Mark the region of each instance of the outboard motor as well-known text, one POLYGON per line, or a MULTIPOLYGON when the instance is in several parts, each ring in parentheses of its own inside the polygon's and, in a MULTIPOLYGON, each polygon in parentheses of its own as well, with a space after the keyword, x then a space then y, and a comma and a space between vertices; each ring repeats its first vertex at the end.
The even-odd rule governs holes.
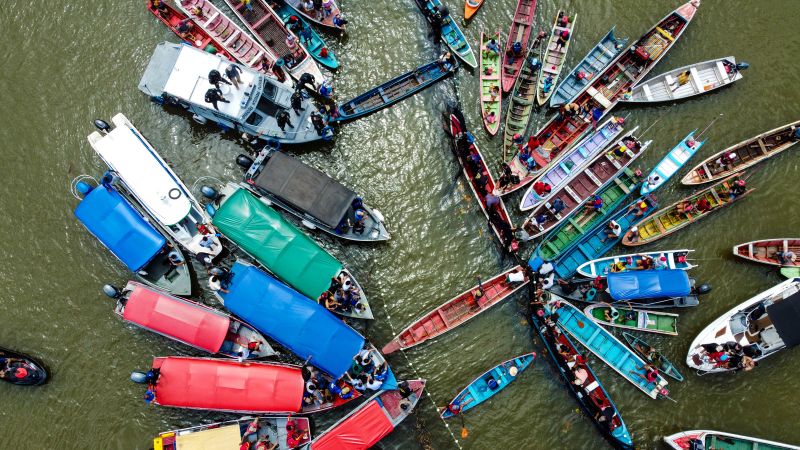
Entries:
POLYGON ((94 122, 94 126, 99 130, 105 134, 108 134, 111 130, 111 128, 108 123, 100 119, 95 119, 94 122))
POLYGON ((82 197, 86 197, 94 188, 90 185, 87 183, 83 181, 78 181, 75 185, 76 190, 82 197))
POLYGON ((737 71, 738 70, 744 70, 748 68, 749 68, 749 63, 742 61, 736 64, 737 71))
POLYGON ((243 168, 245 171, 249 169, 252 165, 254 161, 253 160, 252 158, 244 154, 239 154, 236 159, 236 164, 243 168))
POLYGON ((200 190, 202 195, 208 199, 214 201, 212 200, 217 200, 219 197, 219 192, 214 188, 210 186, 204 185, 203 185, 200 190))
POLYGON ((711 292, 712 288, 710 284, 704 283, 696 287, 695 291, 697 295, 704 295, 710 292, 711 292))
POLYGON ((133 371, 130 376, 130 380, 135 383, 140 384, 146 384, 147 382, 147 377, 146 373, 139 371, 133 371))
POLYGON ((118 288, 114 286, 109 284, 105 284, 102 288, 103 293, 110 298, 114 299, 118 299, 122 296, 121 292, 118 288))

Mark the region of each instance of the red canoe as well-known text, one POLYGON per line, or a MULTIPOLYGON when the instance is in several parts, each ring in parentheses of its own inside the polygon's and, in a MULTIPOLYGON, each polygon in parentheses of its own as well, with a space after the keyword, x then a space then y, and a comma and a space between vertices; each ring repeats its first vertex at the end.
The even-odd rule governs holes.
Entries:
POLYGON ((191 20, 194 26, 191 31, 182 36, 177 29, 178 25, 188 17, 165 1, 159 3, 164 6, 160 11, 152 7, 152 0, 147 1, 148 8, 159 20, 177 35, 185 42, 200 49, 234 61, 228 52, 214 40, 199 26, 191 20))
POLYGON ((508 36, 508 40, 506 44, 502 67, 502 86, 503 92, 508 92, 512 89, 524 62, 532 29, 536 6, 536 0, 518 0, 518 2, 508 36), (512 63, 509 64, 509 56, 515 42, 521 43, 522 49, 519 56, 515 57, 512 63))
POLYGON ((733 247, 733 254, 748 260, 771 265, 785 267, 800 267, 800 239, 773 239, 754 241, 738 245, 733 247), (790 260, 783 263, 777 257, 776 252, 792 252, 795 256, 794 261, 790 260))

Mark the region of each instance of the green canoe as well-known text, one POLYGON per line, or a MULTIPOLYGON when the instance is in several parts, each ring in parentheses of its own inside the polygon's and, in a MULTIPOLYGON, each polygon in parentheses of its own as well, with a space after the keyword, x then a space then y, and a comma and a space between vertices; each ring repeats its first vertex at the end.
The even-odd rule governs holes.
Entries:
POLYGON ((671 335, 677 335, 677 314, 651 311, 619 306, 613 306, 605 304, 593 304, 584 309, 584 313, 595 321, 603 325, 646 332, 671 335))
POLYGON ((661 373, 669 376, 678 381, 683 381, 684 377, 670 361, 654 348, 645 341, 627 332, 623 332, 623 337, 632 349, 645 360, 652 363, 658 368, 661 373))

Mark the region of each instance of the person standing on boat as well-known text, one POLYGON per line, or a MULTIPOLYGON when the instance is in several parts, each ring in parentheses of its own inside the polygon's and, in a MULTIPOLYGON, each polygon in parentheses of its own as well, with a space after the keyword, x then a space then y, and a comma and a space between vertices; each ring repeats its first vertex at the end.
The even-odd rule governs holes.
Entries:
POLYGON ((347 23, 348 25, 348 20, 340 13, 338 13, 334 16, 333 21, 333 25, 338 28, 339 28, 343 31, 345 30, 347 23))
POLYGON ((282 110, 276 114, 276 118, 277 124, 280 129, 285 132, 285 128, 287 125, 292 128, 294 127, 290 121, 290 117, 288 111, 282 110))
POLYGON ((555 50, 561 49, 568 41, 570 37, 570 34, 568 30, 563 30, 559 35, 559 36, 556 42, 554 49, 555 50))
POLYGON ((178 23, 177 28, 176 26, 176 31, 180 37, 186 39, 194 26, 190 18, 186 18, 178 23))
POLYGON ((304 109, 302 106, 302 102, 303 98, 301 93, 299 89, 295 89, 295 90, 291 97, 290 102, 292 108, 295 113, 299 116, 304 109))
POLYGON ((496 54, 494 55, 499 55, 500 53, 500 49, 498 44, 495 38, 491 38, 489 42, 487 43, 485 47, 488 55, 490 52, 496 54))
POLYGON ((211 70, 208 75, 208 80, 211 85, 215 86, 217 90, 221 93, 220 82, 228 85, 232 85, 232 83, 227 80, 223 78, 220 72, 216 70, 211 70))
POLYGON ((225 70, 225 74, 232 83, 235 88, 239 90, 239 85, 242 81, 240 75, 242 72, 241 68, 235 64, 230 64, 225 70))
POLYGON ((205 102, 213 104, 214 109, 219 111, 218 102, 229 103, 231 101, 226 100, 219 89, 215 88, 211 88, 207 90, 204 98, 205 102))
POLYGON ((322 20, 323 19, 322 15, 322 11, 323 1, 321 0, 312 0, 313 9, 315 14, 315 18, 318 20, 322 20))

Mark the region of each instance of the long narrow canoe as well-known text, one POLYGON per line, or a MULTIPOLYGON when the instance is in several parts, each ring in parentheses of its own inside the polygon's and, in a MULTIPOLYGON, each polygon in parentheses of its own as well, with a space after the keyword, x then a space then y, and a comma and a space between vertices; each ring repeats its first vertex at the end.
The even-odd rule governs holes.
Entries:
POLYGON ((794 238, 778 238, 776 239, 771 239, 755 241, 737 245, 733 247, 733 254, 751 261, 770 265, 790 268, 793 267, 800 267, 800 239, 794 238), (795 255, 795 259, 789 259, 785 261, 781 261, 777 254, 779 252, 785 253, 791 252, 795 255))
POLYGON ((527 52, 528 45, 532 31, 536 7, 536 0, 518 0, 512 23, 510 28, 503 58, 502 88, 503 92, 509 92, 512 88, 516 80, 525 61, 524 56, 527 52), (515 43, 521 44, 522 48, 521 54, 516 57, 513 56, 512 49, 515 43))
POLYGON ((629 38, 616 38, 614 34, 615 26, 602 38, 563 80, 550 98, 550 107, 554 108, 573 101, 580 91, 610 64, 626 46, 629 38))
POLYGON ((561 327, 614 370, 644 393, 653 399, 668 395, 667 389, 668 381, 658 373, 655 383, 648 382, 646 376, 646 369, 647 363, 612 334, 590 319, 574 306, 558 296, 551 294, 551 299, 545 307, 552 313, 558 312, 558 323, 561 327))
POLYGON ((591 161, 601 152, 614 142, 624 129, 624 119, 612 116, 595 131, 590 134, 563 156, 560 162, 547 170, 535 180, 550 186, 550 193, 537 194, 533 186, 529 186, 520 202, 520 211, 527 211, 550 199, 552 194, 565 184, 570 181, 591 161))
POLYGON ((341 14, 340 9, 334 0, 327 0, 331 6, 329 14, 325 14, 323 10, 305 9, 303 6, 303 0, 282 0, 309 21, 320 27, 330 30, 335 30, 341 33, 345 32, 345 26, 339 26, 334 24, 333 20, 336 15, 341 14))
POLYGON ((675 366, 663 355, 645 341, 627 332, 623 332, 623 337, 630 347, 643 359, 653 364, 658 368, 660 372, 678 381, 682 381, 685 379, 675 366))
POLYGON ((533 352, 516 357, 497 365, 482 374, 465 387, 447 406, 441 413, 441 417, 444 419, 453 417, 473 408, 489 399, 516 379, 518 374, 530 366, 537 354, 533 352))
POLYGON ((796 144, 800 139, 800 119, 741 142, 725 149, 709 157, 691 170, 681 181, 683 185, 698 185, 722 179, 780 153, 796 144))
POLYGON ((161 450, 182 450, 194 448, 217 449, 229 448, 234 449, 241 446, 246 441, 249 445, 263 438, 278 445, 274 450, 290 450, 298 447, 310 441, 310 423, 308 417, 272 416, 259 416, 255 417, 243 417, 238 419, 221 422, 211 423, 163 432, 153 439, 153 444, 150 448, 161 450))
POLYGON ((678 100, 692 97, 707 93, 728 85, 742 78, 741 69, 747 67, 743 65, 737 65, 734 57, 729 56, 685 66, 659 75, 633 87, 629 95, 624 95, 621 101, 632 103, 653 103, 678 100))
MULTIPOLYGON (((622 450, 634 450, 633 442, 629 432, 617 408, 588 363, 583 358, 579 359, 580 353, 568 335, 560 330, 557 324, 550 320, 548 311, 540 305, 534 305, 532 313, 532 319, 533 327, 537 332, 562 380, 573 396, 606 439, 616 448, 622 450), (576 385, 574 372, 582 369, 586 371, 586 379, 582 385, 576 385), (605 419, 603 412, 610 417, 605 419)), ((544 294, 549 297, 549 292, 544 294)))
POLYGON ((316 61, 331 70, 338 70, 339 64, 332 49, 326 43, 323 39, 309 24, 302 16, 295 14, 295 10, 283 2, 277 2, 271 7, 284 23, 293 33, 299 37, 301 42, 316 61), (294 16, 298 19, 294 25, 290 22, 290 18, 294 16))
POLYGON ((436 23, 440 24, 441 37, 449 49, 469 67, 474 68, 478 67, 478 62, 470 45, 464 34, 453 19, 451 15, 442 13, 443 6, 440 0, 415 0, 416 4, 422 11, 427 20, 436 27, 436 23))
POLYGON ((493 39, 499 50, 500 42, 500 30, 488 36, 481 30, 480 61, 480 81, 479 85, 480 89, 480 102, 484 128, 492 136, 496 135, 499 130, 502 107, 502 101, 500 87, 501 58, 499 54, 487 49, 486 45, 493 39))
POLYGON ((678 314, 652 311, 621 306, 614 306, 602 304, 591 304, 584 309, 584 314, 599 324, 607 326, 652 333, 678 336, 677 327, 678 314))
POLYGON ((693 250, 682 249, 680 250, 671 250, 612 256, 589 261, 583 264, 577 269, 577 273, 582 276, 593 278, 600 276, 605 276, 612 271, 611 267, 615 264, 621 262, 625 265, 625 270, 636 270, 639 268, 637 264, 646 256, 654 260, 654 269, 666 269, 689 270, 695 267, 687 258, 693 250), (663 262, 658 262, 659 258, 663 258, 663 262))
POLYGON ((464 16, 465 20, 470 20, 477 11, 483 4, 485 0, 465 0, 464 11, 464 16))
MULTIPOLYGON (((199 26, 194 26, 188 33, 180 33, 177 29, 178 25, 183 21, 187 19, 186 15, 176 9, 164 0, 158 4, 164 9, 156 9, 152 7, 152 0, 148 0, 149 10, 165 25, 177 35, 185 42, 207 52, 221 56, 232 61, 234 60, 227 51, 199 26)), ((193 24, 193 19, 189 19, 193 24)))
POLYGON ((706 141, 695 141, 694 136, 695 130, 691 132, 682 140, 655 166, 646 179, 641 188, 641 194, 645 195, 657 189, 669 180, 703 145, 706 141))
POLYGON ((566 26, 562 26, 559 22, 565 13, 561 9, 554 20, 553 27, 544 54, 538 82, 537 93, 537 103, 542 106, 547 102, 557 86, 558 80, 564 64, 566 60, 567 53, 573 38, 573 32, 575 25, 577 14, 568 19, 566 26), (562 45, 558 45, 560 37, 564 32, 568 33, 568 40, 562 45))
POLYGON ((453 73, 455 67, 441 64, 437 61, 426 64, 392 79, 352 99, 337 105, 337 117, 330 120, 333 122, 345 122, 363 117, 399 102, 437 83, 453 73))
POLYGON ((796 446, 767 440, 711 430, 692 430, 678 433, 664 437, 664 441, 672 448, 678 450, 688 450, 694 448, 700 448, 692 441, 702 443, 704 449, 735 450, 753 450, 757 449, 762 450, 800 450, 800 446, 796 446))
POLYGON ((317 84, 326 81, 320 69, 298 36, 287 28, 283 22, 268 4, 266 0, 250 0, 247 6, 239 0, 224 0, 228 6, 262 46, 271 52, 284 62, 284 66, 294 79, 299 79, 302 74, 307 73, 313 76, 317 84), (289 48, 288 39, 294 40, 295 46, 293 50, 289 48))
POLYGON ((530 280, 521 266, 516 266, 504 272, 463 292, 420 318, 404 329, 394 338, 381 349, 384 354, 389 354, 399 350, 406 350, 443 334, 459 326, 499 303, 526 285, 530 280), (510 276, 514 279, 522 278, 522 281, 510 281, 510 276))
POLYGON ((745 197, 755 189, 747 188, 744 194, 730 197, 729 192, 736 181, 746 179, 740 174, 735 174, 701 191, 672 204, 654 213, 650 217, 644 218, 635 224, 638 229, 639 238, 633 239, 629 235, 622 240, 622 244, 628 246, 638 246, 651 243, 684 228, 745 197), (708 208, 705 212, 698 209, 697 203, 704 198, 708 203, 708 208), (693 209, 689 212, 678 212, 687 205, 693 205, 693 209))

